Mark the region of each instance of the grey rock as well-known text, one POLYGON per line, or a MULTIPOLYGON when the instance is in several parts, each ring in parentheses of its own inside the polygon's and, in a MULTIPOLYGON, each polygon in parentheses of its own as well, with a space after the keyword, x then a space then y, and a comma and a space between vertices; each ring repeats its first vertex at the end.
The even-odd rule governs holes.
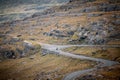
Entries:
POLYGON ((86 75, 84 76, 83 76, 79 79, 84 80, 97 80, 91 75, 86 75))
POLYGON ((78 12, 80 13, 84 13, 86 11, 85 7, 84 9, 82 9, 78 12))
POLYGON ((5 51, 7 50, 3 50, 1 55, 5 58, 9 58, 10 59, 15 58, 15 52, 11 50, 7 51, 9 50, 5 51))
POLYGON ((23 35, 20 34, 18 35, 17 36, 17 37, 21 37, 23 35))
POLYGON ((86 16, 91 17, 96 17, 104 15, 102 14, 89 14, 86 16))
POLYGON ((91 7, 87 7, 79 11, 82 12, 90 12, 97 11, 97 7, 95 6, 89 6, 91 7))
POLYGON ((34 56, 30 56, 29 59, 34 59, 36 57, 34 56))
POLYGON ((33 49, 34 49, 34 46, 31 44, 33 43, 25 42, 23 44, 26 48, 33 49))
POLYGON ((68 11, 68 10, 73 8, 75 6, 71 5, 73 6, 69 5, 66 5, 68 6, 64 5, 60 7, 61 10, 68 11))
MULTIPOLYGON (((81 0, 79 1, 82 4, 87 2, 92 2, 97 0, 81 0)), ((70 0, 69 2, 71 3, 71 2, 74 2, 75 0, 70 0)), ((77 0, 76 1, 77 1, 77 0)))
POLYGON ((0 38, 2 38, 6 36, 6 34, 0 34, 0 38))
POLYGON ((120 6, 119 5, 111 4, 105 4, 102 6, 100 6, 99 10, 102 11, 106 12, 113 11, 119 11, 120 10, 120 6))
MULTIPOLYGON (((52 51, 45 49, 40 50, 42 51, 42 56, 44 56, 48 54, 54 54, 59 55, 59 53, 57 52, 52 51)), ((57 49, 56 48, 56 50, 57 50, 57 49)))
POLYGON ((68 33, 67 31, 68 35, 73 35, 74 33, 74 31, 68 31, 68 33))
POLYGON ((16 37, 11 38, 11 41, 9 42, 16 42, 20 41, 20 38, 16 37))
POLYGON ((67 24, 63 24, 62 27, 64 28, 68 28, 72 26, 68 24, 67 24))
POLYGON ((63 33, 61 31, 57 30, 52 30, 49 32, 54 33, 63 33))
POLYGON ((35 41, 35 38, 30 38, 30 40, 35 41))
POLYGON ((79 41, 83 40, 87 38, 86 36, 81 36, 79 40, 79 41))
POLYGON ((93 28, 90 29, 97 30, 104 30, 104 26, 106 22, 107 21, 102 20, 98 22, 93 22, 89 25, 93 28))
POLYGON ((120 15, 116 14, 115 14, 111 16, 113 18, 120 19, 120 15))
POLYGON ((30 51, 30 50, 34 50, 36 48, 31 44, 33 43, 25 42, 23 43, 24 49, 25 54, 26 53, 30 51))
POLYGON ((112 21, 112 23, 116 25, 120 25, 120 20, 116 20, 112 21))
POLYGON ((23 50, 21 50, 18 48, 16 48, 16 50, 19 54, 23 54, 23 50))
POLYGON ((52 30, 49 32, 44 32, 43 35, 56 37, 63 38, 63 37, 67 37, 69 36, 62 31, 58 30, 52 30))

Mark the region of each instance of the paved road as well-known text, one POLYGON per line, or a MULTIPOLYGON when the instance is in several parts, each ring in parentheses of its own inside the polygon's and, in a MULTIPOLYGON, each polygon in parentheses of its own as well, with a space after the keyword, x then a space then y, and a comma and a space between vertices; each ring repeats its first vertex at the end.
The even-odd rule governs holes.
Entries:
MULTIPOLYGON (((92 47, 120 47, 120 45, 53 45, 47 44, 39 43, 42 47, 44 49, 48 49, 46 50, 52 51, 60 55, 62 55, 74 58, 86 60, 96 61, 98 63, 97 66, 100 67, 111 66, 116 64, 120 64, 117 62, 108 60, 96 58, 88 57, 80 55, 77 55, 62 51, 61 49, 67 48, 68 47, 77 46, 81 47, 85 46, 92 47)), ((95 68, 84 70, 82 70, 74 72, 71 73, 66 75, 63 79, 64 80, 74 80, 74 79, 82 74, 87 73, 89 72, 97 69, 97 67, 93 67, 95 68)))

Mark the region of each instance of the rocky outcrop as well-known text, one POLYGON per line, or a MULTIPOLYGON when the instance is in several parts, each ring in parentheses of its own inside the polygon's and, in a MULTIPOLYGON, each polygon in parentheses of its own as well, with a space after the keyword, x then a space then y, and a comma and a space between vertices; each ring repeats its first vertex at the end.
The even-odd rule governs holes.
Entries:
POLYGON ((15 57, 15 52, 12 50, 11 50, 0 48, 0 60, 9 58, 10 59, 14 59, 15 57))
POLYGON ((59 55, 59 53, 54 51, 52 51, 45 49, 42 48, 41 50, 42 54, 42 56, 44 56, 48 54, 54 54, 59 55))
MULTIPOLYGON (((23 23, 25 27, 29 27, 25 29, 29 29, 30 31, 31 32, 24 31, 24 27, 22 28, 24 33, 26 34, 29 33, 30 37, 34 34, 39 34, 40 34, 39 36, 43 35, 46 36, 58 38, 69 40, 70 43, 74 43, 97 44, 104 44, 110 40, 110 38, 119 38, 119 33, 120 35, 119 28, 120 22, 119 18, 120 18, 119 14, 120 8, 119 4, 120 2, 119 0, 107 0, 103 1, 95 0, 70 0, 68 3, 58 6, 53 7, 43 11, 44 12, 39 12, 34 14, 29 18, 22 21, 14 21, 11 25, 9 24, 12 28, 13 25, 14 27, 22 24, 23 23), (38 32, 36 28, 38 28, 38 30, 40 26, 41 30, 39 31, 38 32), (50 29, 51 27, 53 28, 49 31, 47 30, 46 32, 46 29, 50 29), (80 24, 82 26, 80 26, 76 24, 80 24), (72 18, 73 16, 73 20, 72 22, 72 18), (71 19, 70 21, 69 23, 69 19, 71 19), (30 30, 32 29, 34 29, 35 30, 30 30), (77 18, 78 17, 80 18, 77 18), (64 19, 66 20, 63 20, 64 19), (76 19, 78 20, 75 20, 76 19), (32 22, 34 23, 31 23, 32 22)), ((21 40, 19 36, 22 36, 20 35, 16 36, 18 37, 13 37, 10 42, 9 40, 4 40, 3 43, 13 44, 17 42, 20 42, 21 40)), ((25 43, 24 44, 23 46, 25 47, 24 53, 29 52, 29 50, 34 50, 34 47, 25 43)), ((30 38, 29 39, 34 41, 36 39, 30 38)), ((7 34, 11 33, 8 30, 7 34)), ((5 26, 5 24, 4 24, 0 27, 5 26)), ((7 24, 6 25, 7 27, 7 24)), ((22 34, 22 31, 21 32, 22 34)), ((19 53, 19 50, 18 51, 19 53)))
POLYGON ((41 50, 41 46, 39 44, 26 41, 23 42, 23 47, 24 47, 22 56, 28 56, 32 55, 36 53, 39 53, 41 50))
POLYGON ((1 39, 2 37, 0 44, 1 45, 0 48, 0 60, 8 59, 12 59, 19 58, 32 55, 36 53, 39 53, 41 49, 41 46, 38 44, 34 43, 34 44, 29 42, 25 42, 21 39, 17 37, 13 37, 6 35, 1 35, 1 39))
POLYGON ((68 33, 63 31, 57 30, 52 30, 49 32, 44 32, 43 35, 56 37, 60 38, 67 37, 72 34, 74 34, 72 32, 68 32, 68 33))
POLYGON ((105 26, 106 22, 104 21, 99 21, 97 22, 93 22, 88 25, 89 26, 91 27, 81 27, 77 29, 76 33, 74 33, 74 34, 71 38, 70 42, 74 42, 75 41, 88 44, 105 44, 107 40, 107 38, 111 37, 110 36, 110 32, 109 34, 108 31, 105 26))

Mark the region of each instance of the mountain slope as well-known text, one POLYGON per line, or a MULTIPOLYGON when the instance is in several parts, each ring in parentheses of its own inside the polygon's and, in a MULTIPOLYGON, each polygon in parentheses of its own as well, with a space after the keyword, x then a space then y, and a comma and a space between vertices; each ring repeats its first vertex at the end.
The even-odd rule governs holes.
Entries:
MULTIPOLYGON (((10 2, 9 6, 5 5, 7 7, 1 6, 5 9, 0 9, 1 11, 0 19, 3 20, 8 20, 3 23, 0 23, 0 64, 1 62, 0 69, 0 73, 1 79, 20 79, 18 78, 23 79, 33 80, 33 78, 36 80, 49 78, 54 80, 56 76, 60 79, 66 74, 76 71, 76 70, 85 68, 89 67, 89 63, 92 67, 94 64, 81 60, 79 65, 79 60, 70 59, 66 59, 66 57, 62 56, 63 57, 51 55, 44 55, 46 51, 46 53, 50 53, 49 51, 43 50, 43 53, 39 54, 36 54, 40 52, 41 46, 37 44, 37 42, 53 44, 65 44, 90 45, 88 46, 94 45, 95 47, 90 48, 86 47, 79 48, 77 47, 69 48, 68 51, 76 52, 75 54, 79 55, 83 55, 108 59, 115 61, 120 61, 119 51, 120 51, 118 46, 118 48, 108 48, 110 47, 111 43, 113 46, 117 44, 119 46, 120 44, 120 1, 118 0, 71 0, 67 3, 63 3, 59 5, 56 3, 65 0, 25 0, 16 0, 9 0, 10 2), (109 46, 109 47, 106 48, 100 46, 100 45, 105 45, 109 46), (95 45, 99 45, 99 50, 95 45), (45 4, 40 5, 42 1, 45 4), (60 65, 52 64, 56 63, 60 65), (15 3, 14 5, 11 3, 15 3), (83 64, 85 65, 87 66, 83 66, 83 64), (58 70, 56 73, 56 69, 58 70), (35 4, 33 4, 34 2, 35 1, 35 4), (59 66, 64 65, 61 67, 59 66), (83 53, 85 54, 80 54, 83 53)), ((116 75, 115 79, 120 78, 116 74, 120 72, 115 73, 115 71, 120 69, 113 66, 116 69, 112 71, 105 71, 105 73, 101 79, 106 80, 106 76, 109 76, 108 79, 110 78, 112 74, 116 75), (110 75, 105 75, 107 74, 106 72, 110 73, 110 75)), ((2 1, 4 3, 0 3, 1 5, 9 3, 4 2, 5 1, 9 1, 7 0, 2 1)), ((60 49, 56 48, 55 48, 57 52, 60 49)), ((93 77, 95 76, 96 77, 98 75, 93 75, 93 77)), ((99 66, 95 67, 99 68, 99 66)), ((112 70, 112 68, 108 69, 112 70)), ((84 80, 84 75, 83 78, 84 80)))
POLYGON ((60 5, 64 3, 68 2, 68 0, 0 0, 0 23, 2 23, 8 21, 12 21, 10 20, 14 21, 12 20, 25 19, 23 18, 28 17, 30 16, 36 12, 40 12, 51 7, 56 5, 60 5))
POLYGON ((113 0, 115 1, 107 0, 71 0, 70 2, 61 6, 56 6, 52 8, 50 8, 42 12, 33 14, 32 16, 23 20, 16 22, 16 21, 9 24, 12 27, 14 24, 15 28, 9 33, 14 35, 21 34, 22 34, 23 37, 21 38, 29 39, 32 37, 38 40, 42 40, 49 43, 49 38, 50 39, 54 39, 50 41, 51 42, 56 42, 60 40, 62 42, 68 43, 91 44, 110 44, 116 42, 120 43, 119 42, 120 36, 119 37, 120 27, 119 29, 120 23, 120 11, 119 0, 113 0), (17 32, 16 27, 20 29, 19 33, 17 32), (42 38, 40 37, 41 35, 42 37, 42 38), (24 30, 21 29, 23 28, 24 30))

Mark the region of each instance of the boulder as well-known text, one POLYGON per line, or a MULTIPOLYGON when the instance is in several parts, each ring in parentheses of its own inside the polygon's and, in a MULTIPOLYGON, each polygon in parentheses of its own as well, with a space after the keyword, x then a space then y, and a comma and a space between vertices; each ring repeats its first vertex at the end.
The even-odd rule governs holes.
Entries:
POLYGON ((28 58, 30 59, 34 59, 36 57, 33 55, 28 58))
POLYGON ((74 31, 68 31, 67 34, 69 35, 73 35, 74 33, 74 31))
POLYGON ((99 10, 102 11, 106 12, 113 11, 119 11, 120 10, 120 6, 115 4, 104 4, 106 3, 102 4, 99 6, 99 10))
POLYGON ((14 51, 10 50, 12 51, 5 51, 4 56, 8 58, 14 58, 15 54, 14 51))
POLYGON ((78 1, 82 4, 88 2, 92 2, 97 0, 71 0, 68 2, 72 3, 70 2, 78 1))
POLYGON ((67 24, 63 24, 62 27, 64 28, 68 28, 72 26, 68 24, 67 24))
MULTIPOLYGON (((54 54, 59 55, 59 52, 56 52, 45 49, 42 49, 41 52, 42 52, 42 56, 44 56, 48 54, 54 54)), ((56 48, 56 50, 57 50, 57 49, 56 48)))
POLYGON ((32 54, 39 53, 41 49, 41 46, 38 44, 26 41, 24 41, 23 46, 24 47, 22 55, 27 56, 34 55, 32 54))
POLYGON ((94 12, 98 10, 97 6, 91 6, 89 7, 83 8, 78 12, 83 12, 81 13, 86 12, 94 12))
POLYGON ((1 59, 14 59, 15 57, 15 52, 13 50, 3 49, 1 50, 0 51, 0 55, 1 59))
POLYGON ((119 19, 117 20, 113 20, 112 23, 116 25, 120 25, 120 20, 119 19))
POLYGON ((23 46, 25 47, 25 51, 30 50, 30 49, 33 50, 35 49, 33 45, 32 44, 32 43, 25 41, 24 40, 23 46))
POLYGON ((20 38, 16 37, 12 37, 10 42, 16 42, 20 41, 20 38))
POLYGON ((92 13, 91 15, 91 13, 86 16, 91 17, 96 17, 104 15, 102 13, 100 14, 94 14, 92 13))
POLYGON ((68 34, 62 31, 58 30, 52 30, 49 32, 44 32, 43 35, 56 37, 63 38, 64 37, 68 37, 68 34))
POLYGON ((80 80, 96 80, 94 76, 93 78, 93 75, 92 75, 86 74, 88 75, 85 75, 81 77, 80 76, 80 80))
POLYGON ((111 15, 112 18, 120 19, 120 15, 116 14, 111 15))

